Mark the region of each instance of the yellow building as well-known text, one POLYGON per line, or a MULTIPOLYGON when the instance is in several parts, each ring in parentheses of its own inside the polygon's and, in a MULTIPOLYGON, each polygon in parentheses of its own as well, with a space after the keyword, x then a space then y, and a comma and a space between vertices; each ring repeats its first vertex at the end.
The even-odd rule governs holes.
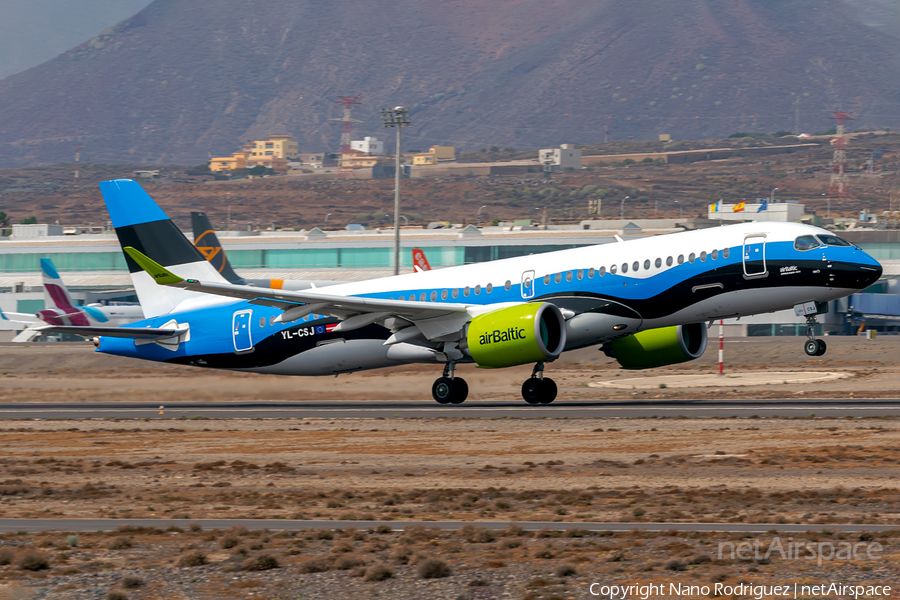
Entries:
POLYGON ((428 152, 414 155, 413 162, 414 165, 436 165, 438 162, 451 161, 455 160, 455 148, 448 146, 432 146, 428 152))
POLYGON ((292 140, 290 135, 270 135, 267 140, 257 141, 251 142, 248 157, 252 158, 265 157, 269 157, 287 159, 296 159, 299 155, 299 150, 298 143, 292 140))
POLYGON ((238 152, 229 157, 218 157, 210 159, 210 170, 213 172, 230 171, 238 169, 242 169, 247 167, 247 152, 238 152))
POLYGON ((380 158, 376 156, 372 156, 356 150, 351 150, 341 154, 341 165, 342 169, 348 169, 371 168, 379 163, 380 158))
POLYGON ((210 169, 214 172, 229 171, 251 167, 262 164, 273 169, 277 172, 286 171, 286 161, 290 159, 297 159, 299 155, 298 149, 298 143, 292 140, 290 135, 270 135, 267 140, 255 141, 245 144, 242 151, 234 153, 231 157, 220 157, 212 158, 210 162, 210 169), (276 165, 270 165, 273 159, 280 159, 275 161, 276 165))

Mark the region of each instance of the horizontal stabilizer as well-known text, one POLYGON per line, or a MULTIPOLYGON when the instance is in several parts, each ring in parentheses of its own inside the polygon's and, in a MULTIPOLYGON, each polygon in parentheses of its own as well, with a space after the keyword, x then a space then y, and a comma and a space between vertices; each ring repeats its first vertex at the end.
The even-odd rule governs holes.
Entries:
POLYGON ((51 333, 72 334, 87 337, 99 336, 151 340, 170 338, 185 332, 175 328, 154 328, 132 327, 101 327, 57 326, 50 325, 32 329, 44 333, 51 333))

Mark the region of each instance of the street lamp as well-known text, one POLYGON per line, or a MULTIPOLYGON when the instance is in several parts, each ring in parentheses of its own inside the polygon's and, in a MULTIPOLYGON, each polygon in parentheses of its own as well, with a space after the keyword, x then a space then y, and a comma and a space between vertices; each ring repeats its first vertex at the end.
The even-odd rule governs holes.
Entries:
POLYGON ((770 202, 774 204, 774 196, 775 192, 780 188, 778 188, 777 187, 773 189, 771 194, 770 197, 770 202))
MULTIPOLYGON (((831 198, 832 197, 828 196, 827 201, 827 211, 826 218, 830 218, 830 202, 831 198)), ((826 193, 822 193, 822 196, 826 196, 828 194, 826 193)))
POLYGON ((396 127, 397 136, 396 145, 395 172, 394 224, 394 275, 399 275, 400 255, 400 228, 399 224, 400 212, 400 189, 401 167, 400 163, 402 128, 411 124, 408 108, 401 106, 397 106, 393 108, 380 109, 381 119, 384 126, 389 128, 396 127))
POLYGON ((486 205, 482 205, 478 210, 476 216, 476 226, 480 228, 480 216, 483 209, 486 208, 486 205))
POLYGON ((328 220, 331 215, 331 213, 327 213, 325 217, 323 227, 327 227, 328 220))
POLYGON ((677 200, 674 201, 674 202, 677 206, 678 204, 680 219, 683 219, 683 205, 677 200))
POLYGON ((620 219, 624 219, 624 206, 625 200, 626 200, 630 198, 630 196, 626 196, 621 200, 620 207, 620 219))

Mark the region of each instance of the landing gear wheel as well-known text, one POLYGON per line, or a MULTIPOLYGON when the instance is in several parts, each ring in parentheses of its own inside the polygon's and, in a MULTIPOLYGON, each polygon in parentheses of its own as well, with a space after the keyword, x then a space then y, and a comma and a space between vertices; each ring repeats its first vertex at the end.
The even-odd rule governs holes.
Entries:
POLYGON ((453 380, 446 377, 442 377, 435 380, 432 389, 432 393, 434 400, 441 404, 447 404, 451 402, 454 394, 454 389, 453 380))
POLYGON ((816 341, 818 348, 815 356, 820 356, 824 355, 827 349, 827 346, 824 340, 818 339, 816 341))
POLYGON ((558 392, 558 388, 555 382, 551 379, 546 377, 540 380, 541 395, 540 404, 547 405, 551 404, 555 399, 558 392))
POLYGON ((528 403, 532 405, 542 404, 543 391, 540 378, 530 378, 523 383, 521 391, 523 399, 528 403))
POLYGON ((450 403, 456 405, 462 404, 466 400, 468 392, 468 385, 464 379, 457 377, 452 380, 453 391, 450 399, 450 403))
POLYGON ((819 351, 819 341, 814 339, 808 339, 804 345, 804 349, 807 355, 812 356, 817 356, 819 351))

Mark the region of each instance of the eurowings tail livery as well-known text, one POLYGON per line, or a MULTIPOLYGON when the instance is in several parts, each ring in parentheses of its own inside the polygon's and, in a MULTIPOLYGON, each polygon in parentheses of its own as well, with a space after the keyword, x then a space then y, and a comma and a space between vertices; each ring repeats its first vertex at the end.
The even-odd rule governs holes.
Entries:
POLYGON ((79 327, 98 326, 115 326, 143 319, 144 315, 139 305, 115 305, 111 306, 93 305, 85 305, 79 306, 74 303, 64 282, 63 282, 50 259, 42 258, 40 262, 43 282, 45 302, 45 308, 37 312, 35 316, 42 321, 50 325, 66 325, 79 327))
MULTIPOLYGON (((522 397, 531 404, 550 404, 558 390, 543 370, 565 351, 599 344, 626 369, 644 369, 689 361, 702 355, 707 342, 706 321, 793 308, 810 323, 805 349, 810 356, 825 352, 825 343, 815 339, 813 325, 825 302, 854 293, 876 281, 883 272, 880 264, 860 249, 825 230, 804 224, 769 222, 739 224, 336 285, 324 290, 292 291, 230 284, 181 233, 136 182, 118 179, 99 184, 147 318, 126 327, 94 327, 98 352, 202 367, 290 375, 329 375, 409 363, 431 363, 444 369, 431 388, 437 402, 461 404, 469 393, 467 383, 455 374, 455 365, 470 362, 487 369, 534 363, 533 375, 522 384, 522 397)), ((66 326, 41 328, 66 332, 66 326)))

